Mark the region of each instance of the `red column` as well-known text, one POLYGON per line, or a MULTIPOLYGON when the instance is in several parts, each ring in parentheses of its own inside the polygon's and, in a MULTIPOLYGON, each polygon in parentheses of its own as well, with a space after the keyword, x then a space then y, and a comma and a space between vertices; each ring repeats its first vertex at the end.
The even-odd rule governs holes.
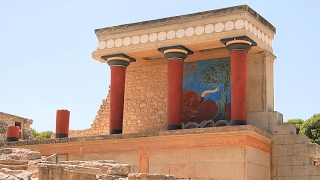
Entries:
POLYGON ((231 123, 235 123, 236 125, 245 124, 246 124, 247 114, 246 100, 247 78, 247 52, 245 51, 232 51, 230 56, 231 62, 230 61, 231 79, 231 123))
POLYGON ((168 130, 175 129, 181 129, 181 122, 182 100, 182 96, 183 74, 183 63, 184 63, 183 59, 168 59, 167 76, 168 80, 168 85, 167 83, 168 91, 168 97, 167 106, 168 120, 167 124, 168 130))
POLYGON ((125 80, 126 67, 120 66, 111 66, 111 74, 110 95, 110 123, 109 121, 110 134, 115 134, 122 133, 123 119, 124 98, 125 80))
POLYGON ((68 137, 69 127, 70 111, 66 110, 57 110, 56 115, 56 138, 61 138, 68 137))
POLYGON ((126 68, 130 63, 135 61, 136 60, 124 54, 113 54, 115 55, 110 55, 102 56, 102 59, 106 60, 111 70, 110 94, 110 113, 109 128, 110 134, 122 134, 123 122, 124 99, 125 87, 125 80, 126 68))
POLYGON ((239 37, 235 38, 231 38, 222 40, 220 41, 227 45, 227 49, 231 52, 230 55, 231 85, 231 119, 230 126, 239 125, 247 125, 247 104, 246 99, 247 93, 247 60, 248 52, 251 48, 251 44, 256 43, 247 37, 239 37))
POLYGON ((13 141, 17 141, 19 140, 20 130, 19 126, 7 126, 6 137, 6 138, 8 142, 13 141))
POLYGON ((193 52, 183 46, 179 45, 180 46, 173 46, 161 48, 157 49, 161 52, 164 53, 164 57, 167 59, 168 63, 168 67, 167 71, 168 82, 167 86, 168 90, 167 113, 168 113, 167 120, 167 130, 170 130, 181 129, 181 122, 182 100, 182 96, 183 74, 183 68, 184 60, 187 56, 188 54, 192 54, 193 52))

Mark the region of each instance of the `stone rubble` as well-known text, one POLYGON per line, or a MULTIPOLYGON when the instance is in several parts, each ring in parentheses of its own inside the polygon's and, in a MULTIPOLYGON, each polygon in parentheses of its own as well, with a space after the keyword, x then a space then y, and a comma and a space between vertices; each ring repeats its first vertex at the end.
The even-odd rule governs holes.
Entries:
POLYGON ((174 177, 170 175, 135 173, 131 164, 119 164, 113 160, 80 161, 61 161, 58 163, 54 162, 55 158, 54 155, 42 158, 40 153, 35 151, 30 151, 29 149, 11 148, 0 149, 0 180, 76 180, 146 180, 167 180, 174 179, 174 177))

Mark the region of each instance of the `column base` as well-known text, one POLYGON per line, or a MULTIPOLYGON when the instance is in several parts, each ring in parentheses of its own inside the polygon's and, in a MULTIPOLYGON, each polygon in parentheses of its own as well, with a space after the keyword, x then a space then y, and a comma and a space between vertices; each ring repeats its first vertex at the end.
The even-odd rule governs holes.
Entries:
POLYGON ((110 132, 110 134, 122 134, 122 129, 111 129, 110 132))
POLYGON ((8 142, 14 141, 18 141, 19 139, 20 138, 12 137, 8 137, 6 138, 8 142))
POLYGON ((68 134, 58 133, 57 135, 56 133, 56 138, 63 138, 68 137, 68 134))
POLYGON ((231 120, 230 125, 231 126, 243 125, 247 125, 247 121, 245 120, 231 120))
POLYGON ((181 125, 167 125, 167 130, 172 130, 181 129, 181 125))

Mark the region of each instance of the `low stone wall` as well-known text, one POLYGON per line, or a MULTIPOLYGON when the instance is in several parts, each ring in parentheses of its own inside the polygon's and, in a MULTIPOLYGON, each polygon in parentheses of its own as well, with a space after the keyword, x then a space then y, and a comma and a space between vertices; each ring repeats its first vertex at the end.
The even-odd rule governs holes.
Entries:
POLYGON ((248 126, 219 127, 211 128, 189 129, 170 131, 163 131, 148 133, 123 134, 94 136, 55 139, 36 141, 13 142, 2 144, 5 147, 13 147, 26 148, 41 152, 42 155, 48 156, 59 151, 61 161, 95 161, 105 159, 113 159, 122 164, 132 164, 132 173, 161 174, 173 174, 175 178, 182 179, 190 178, 197 179, 208 179, 212 178, 229 179, 243 179, 254 178, 258 179, 267 176, 266 179, 270 179, 271 145, 271 135, 263 130, 248 125, 248 126))

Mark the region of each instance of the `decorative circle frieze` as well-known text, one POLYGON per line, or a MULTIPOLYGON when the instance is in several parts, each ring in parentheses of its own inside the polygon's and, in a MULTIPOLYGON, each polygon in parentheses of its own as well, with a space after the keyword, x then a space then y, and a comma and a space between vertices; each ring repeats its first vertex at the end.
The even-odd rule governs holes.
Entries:
POLYGON ((231 31, 234 27, 234 23, 231 21, 227 21, 225 24, 225 30, 227 31, 231 31))
POLYGON ((140 43, 145 44, 143 43, 154 42, 158 41, 171 40, 177 38, 183 38, 195 36, 200 36, 204 34, 218 33, 223 32, 235 30, 239 30, 244 29, 250 32, 268 46, 272 47, 272 40, 266 33, 262 31, 247 20, 243 19, 239 19, 231 21, 223 22, 219 22, 215 24, 211 24, 201 25, 194 27, 190 26, 185 28, 175 29, 167 30, 169 31, 154 32, 146 34, 135 35, 130 37, 121 37, 114 39, 101 40, 97 48, 101 50, 107 48, 111 48, 125 46, 136 45, 140 43))
POLYGON ((214 29, 214 25, 212 24, 207 24, 205 27, 205 31, 208 35, 209 34, 213 33, 214 29))
POLYGON ((106 46, 106 42, 104 41, 100 41, 98 47, 98 49, 104 49, 106 46))
POLYGON ((188 27, 186 30, 186 36, 190 37, 194 35, 194 28, 192 27, 188 27))
POLYGON ((114 40, 110 39, 107 41, 107 48, 112 48, 114 45, 114 40))
POLYGON ((173 30, 171 30, 167 32, 167 38, 170 39, 174 39, 175 35, 175 31, 173 30))
POLYGON ((122 38, 117 38, 115 41, 115 45, 116 47, 120 47, 122 44, 122 38))
POLYGON ((202 26, 197 26, 195 29, 195 34, 198 35, 202 35, 204 32, 204 27, 202 26))
POLYGON ((249 26, 249 32, 252 33, 253 33, 253 26, 250 22, 248 28, 249 26))
POLYGON ((235 24, 235 29, 243 29, 241 28, 245 27, 245 21, 241 19, 240 19, 236 21, 235 24))
POLYGON ((222 23, 217 23, 215 26, 215 31, 218 32, 222 32, 224 28, 224 24, 222 23))
POLYGON ((149 41, 151 42, 155 42, 156 41, 158 37, 156 33, 151 33, 149 36, 149 41))
POLYGON ((249 30, 249 22, 246 20, 245 19, 244 25, 246 30, 249 30))
POLYGON ((261 38, 261 33, 260 29, 257 29, 257 36, 260 40, 261 38))
POLYGON ((148 36, 147 34, 143 34, 142 36, 141 34, 140 41, 142 43, 144 43, 148 42, 149 37, 148 36))
POLYGON ((185 30, 183 29, 178 29, 176 32, 176 36, 177 38, 181 38, 184 37, 185 33, 185 30))
POLYGON ((253 26, 253 33, 256 37, 257 35, 257 30, 256 26, 253 26))
POLYGON ((136 45, 137 44, 140 42, 140 37, 136 35, 137 36, 133 36, 132 39, 132 44, 136 45))
POLYGON ((125 37, 123 40, 123 45, 126 46, 130 45, 131 41, 131 38, 129 37, 125 37))
POLYGON ((160 32, 158 35, 158 40, 162 41, 166 39, 166 33, 164 32, 160 32))

